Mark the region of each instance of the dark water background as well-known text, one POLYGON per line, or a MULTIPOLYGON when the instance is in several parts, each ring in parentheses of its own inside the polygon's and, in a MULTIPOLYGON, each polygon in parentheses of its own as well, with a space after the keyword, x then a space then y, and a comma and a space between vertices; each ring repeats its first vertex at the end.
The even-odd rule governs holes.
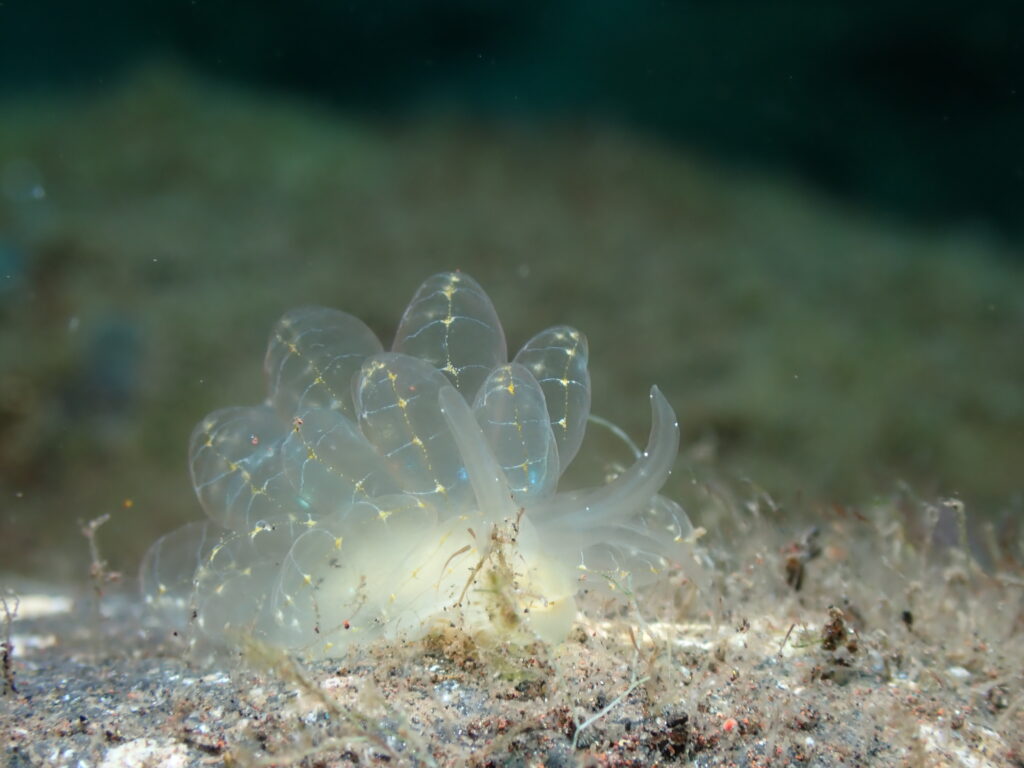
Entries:
POLYGON ((894 3, 606 0, 392 2, 303 0, 294 3, 250 2, 243 7, 224 1, 62 3, 5 1, 0 19, 0 85, 6 93, 68 87, 96 89, 153 56, 174 56, 206 75, 281 93, 302 94, 340 109, 393 117, 441 108, 504 119, 594 119, 631 126, 726 161, 797 175, 823 191, 891 213, 929 222, 957 221, 1019 235, 1024 191, 1022 82, 1024 78, 1024 7, 1019 3, 894 3))
POLYGON ((113 513, 105 534, 114 566, 130 570, 153 536, 199 515, 184 468, 188 433, 204 412, 260 399, 262 345, 273 320, 292 305, 322 303, 358 314, 387 341, 414 287, 431 272, 461 267, 490 291, 514 348, 545 324, 573 322, 591 338, 596 408, 641 437, 647 428, 646 387, 659 382, 682 417, 685 454, 672 491, 684 496, 688 479, 712 475, 738 487, 767 489, 793 521, 845 506, 864 507, 901 493, 927 498, 960 495, 975 515, 1007 525, 1020 515, 1024 448, 1024 279, 1021 268, 1024 185, 1024 7, 1017 3, 514 2, 256 2, 70 3, 0 1, 0 568, 68 578, 86 556, 75 521, 113 513))

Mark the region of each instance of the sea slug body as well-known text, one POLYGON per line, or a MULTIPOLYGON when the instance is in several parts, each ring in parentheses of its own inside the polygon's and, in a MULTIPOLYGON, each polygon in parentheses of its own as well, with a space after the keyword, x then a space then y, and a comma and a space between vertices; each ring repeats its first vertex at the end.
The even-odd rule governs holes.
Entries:
POLYGON ((208 521, 190 524, 156 541, 142 564, 143 593, 150 604, 191 616, 194 636, 230 647, 241 635, 312 656, 340 656, 352 642, 422 634, 438 621, 459 622, 469 631, 556 642, 565 638, 576 615, 575 597, 583 580, 614 574, 616 581, 658 573, 681 558, 690 523, 677 504, 658 495, 675 461, 679 436, 674 411, 656 387, 651 389, 652 427, 647 447, 631 466, 599 487, 558 491, 559 481, 580 448, 591 411, 587 342, 581 333, 563 325, 537 333, 509 362, 504 334, 490 299, 473 279, 463 273, 441 273, 424 281, 404 314, 390 353, 360 320, 336 310, 313 306, 288 312, 273 329, 265 361, 269 393, 264 405, 217 410, 196 426, 189 449, 193 484, 208 521))

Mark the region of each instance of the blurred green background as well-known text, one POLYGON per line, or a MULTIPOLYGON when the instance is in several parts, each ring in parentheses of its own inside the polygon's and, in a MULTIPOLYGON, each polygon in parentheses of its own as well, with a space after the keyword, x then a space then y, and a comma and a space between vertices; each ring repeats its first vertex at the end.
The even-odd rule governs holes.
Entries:
POLYGON ((285 309, 314 302, 362 317, 387 343, 414 288, 431 272, 458 268, 476 276, 493 298, 513 349, 547 324, 573 323, 590 337, 595 409, 641 439, 648 429, 647 388, 659 383, 681 415, 684 454, 671 493, 704 473, 765 488, 790 515, 806 517, 825 507, 869 504, 906 483, 920 496, 958 495, 974 514, 994 519, 1020 515, 1024 468, 1024 281, 1020 208, 1024 202, 1022 6, 1000 5, 701 2, 342 3, 236 4, 200 1, 172 3, 0 3, 0 569, 61 579, 81 577, 87 552, 75 521, 113 513, 100 538, 113 567, 131 571, 153 537, 201 514, 188 482, 185 457, 191 427, 213 408, 260 400, 262 352, 270 326, 285 309))

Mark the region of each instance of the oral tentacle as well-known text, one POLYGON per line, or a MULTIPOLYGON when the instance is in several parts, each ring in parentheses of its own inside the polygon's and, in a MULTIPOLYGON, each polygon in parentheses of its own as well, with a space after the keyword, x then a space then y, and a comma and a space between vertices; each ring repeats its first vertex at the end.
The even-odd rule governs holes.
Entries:
POLYGON ((443 386, 438 396, 441 412, 453 435, 481 513, 489 521, 496 522, 515 514, 509 487, 503 471, 494 456, 469 405, 460 393, 453 386, 443 386))
POLYGON ((647 446, 632 466, 608 484, 598 489, 557 496, 557 504, 539 514, 555 527, 577 527, 583 531, 616 524, 643 510, 660 490, 669 476, 678 451, 679 431, 674 410, 656 386, 651 388, 652 426, 647 446))

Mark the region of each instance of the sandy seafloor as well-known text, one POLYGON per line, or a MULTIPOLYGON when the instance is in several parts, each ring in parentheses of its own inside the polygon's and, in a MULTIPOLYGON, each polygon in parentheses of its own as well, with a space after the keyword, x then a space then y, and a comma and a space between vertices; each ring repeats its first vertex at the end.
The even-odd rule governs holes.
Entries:
POLYGON ((1024 466, 1024 277, 1018 252, 976 227, 929 231, 837 205, 790 181, 738 174, 622 130, 583 125, 486 124, 438 114, 399 122, 349 118, 308 104, 247 94, 159 66, 104 92, 6 105, 0 128, 0 248, 4 278, 0 319, 0 527, 0 581, 22 599, 12 630, 14 690, 0 698, 1 758, 11 765, 618 765, 1024 765, 1024 709, 1020 466, 1024 466), (184 660, 183 643, 140 612, 132 574, 153 538, 200 515, 184 469, 188 433, 206 411, 262 398, 261 353, 272 321, 292 306, 319 302, 359 315, 387 341, 416 285, 433 272, 458 268, 478 278, 495 302, 513 350, 540 328, 565 321, 582 329, 590 340, 595 409, 638 437, 647 430, 647 388, 657 382, 679 413, 684 439, 679 467, 667 489, 704 529, 709 586, 695 598, 683 587, 631 609, 591 606, 568 642, 556 648, 509 649, 458 637, 378 647, 297 673, 280 658, 253 672, 253 659, 202 665, 184 660), (99 533, 103 556, 125 579, 108 587, 98 628, 90 615, 89 555, 76 521, 112 514, 99 533), (821 555, 809 561, 799 593, 786 583, 786 568, 809 524, 819 525, 821 555), (965 501, 971 527, 962 543, 952 496, 965 501))
POLYGON ((689 586, 674 581, 670 598, 653 596, 612 610, 591 603, 582 617, 564 644, 522 647, 470 638, 450 627, 415 642, 376 643, 337 660, 300 664, 277 652, 256 648, 212 660, 187 653, 181 636, 147 619, 134 595, 105 595, 98 624, 90 608, 22 583, 22 618, 13 624, 13 686, 0 701, 0 728, 6 766, 390 765, 569 766, 727 765, 894 766, 1020 766, 1024 760, 1020 571, 985 575, 964 556, 913 555, 898 545, 847 521, 829 527, 824 555, 807 563, 802 589, 795 593, 779 576, 787 558, 755 546, 718 570, 713 587, 691 603, 689 586), (883 597, 878 586, 906 580, 883 597), (880 562, 865 562, 859 557, 873 550, 880 562))

